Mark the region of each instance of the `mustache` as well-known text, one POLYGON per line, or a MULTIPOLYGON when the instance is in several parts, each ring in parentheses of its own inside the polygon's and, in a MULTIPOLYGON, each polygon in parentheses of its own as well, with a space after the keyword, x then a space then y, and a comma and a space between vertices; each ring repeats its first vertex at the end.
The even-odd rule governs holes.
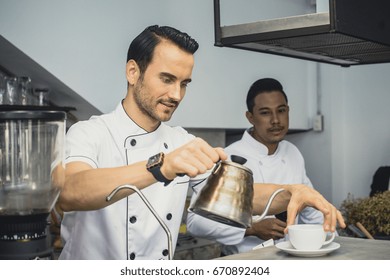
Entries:
POLYGON ((285 129, 284 128, 284 126, 273 126, 267 130, 272 131, 277 131, 285 129))
POLYGON ((176 107, 179 105, 179 101, 169 98, 170 99, 162 99, 159 101, 160 103, 172 105, 176 107))

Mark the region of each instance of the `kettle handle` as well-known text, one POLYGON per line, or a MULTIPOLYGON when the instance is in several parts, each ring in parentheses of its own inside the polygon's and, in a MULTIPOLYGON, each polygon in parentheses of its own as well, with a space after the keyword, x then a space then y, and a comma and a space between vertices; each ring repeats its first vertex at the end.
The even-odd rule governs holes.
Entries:
POLYGON ((218 161, 215 166, 211 173, 213 174, 213 175, 217 173, 221 166, 221 161, 218 161))
POLYGON ((231 160, 236 163, 243 165, 247 162, 247 161, 248 160, 243 157, 236 155, 231 155, 231 160))
MULTIPOLYGON (((214 167, 214 168, 211 173, 213 174, 217 173, 221 165, 221 161, 218 161, 214 167)), ((188 174, 184 173, 176 173, 177 176, 182 177, 188 174)))

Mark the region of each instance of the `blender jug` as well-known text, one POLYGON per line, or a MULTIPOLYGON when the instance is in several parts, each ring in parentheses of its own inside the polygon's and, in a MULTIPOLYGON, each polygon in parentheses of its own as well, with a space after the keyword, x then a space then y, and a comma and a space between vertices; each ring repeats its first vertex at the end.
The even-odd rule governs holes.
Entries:
POLYGON ((0 259, 4 258, 8 259, 41 258, 49 253, 46 237, 47 218, 57 199, 64 181, 65 172, 64 165, 64 146, 66 113, 62 111, 46 110, 41 109, 33 110, 12 110, 12 106, 0 111, 0 225, 0 259))

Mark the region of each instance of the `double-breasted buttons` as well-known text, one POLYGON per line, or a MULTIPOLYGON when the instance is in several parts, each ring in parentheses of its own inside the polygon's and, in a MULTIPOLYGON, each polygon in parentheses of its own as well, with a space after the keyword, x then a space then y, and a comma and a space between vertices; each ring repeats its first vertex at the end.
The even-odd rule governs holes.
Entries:
POLYGON ((169 144, 165 143, 164 144, 165 149, 168 149, 168 145, 169 144))
POLYGON ((172 218, 172 214, 170 213, 169 212, 166 216, 167 221, 168 220, 171 220, 172 218))
POLYGON ((133 138, 130 142, 131 146, 135 146, 137 143, 138 142, 134 139, 133 138))
POLYGON ((134 260, 136 256, 134 252, 129 255, 130 260, 134 260))
POLYGON ((137 220, 138 219, 134 216, 132 216, 131 218, 130 216, 130 220, 129 218, 130 223, 134 224, 137 220))
POLYGON ((168 256, 169 253, 168 249, 164 249, 162 252, 163 257, 164 256, 168 256))

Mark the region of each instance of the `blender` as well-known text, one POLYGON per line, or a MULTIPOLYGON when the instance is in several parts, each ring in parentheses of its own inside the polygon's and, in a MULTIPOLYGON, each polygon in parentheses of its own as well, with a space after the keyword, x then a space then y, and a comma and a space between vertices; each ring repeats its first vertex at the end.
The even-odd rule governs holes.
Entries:
POLYGON ((0 244, 0 259, 52 259, 53 255, 48 226, 48 217, 59 195, 65 179, 64 156, 64 148, 66 112, 57 109, 32 106, 1 106, 0 117, 0 244))

